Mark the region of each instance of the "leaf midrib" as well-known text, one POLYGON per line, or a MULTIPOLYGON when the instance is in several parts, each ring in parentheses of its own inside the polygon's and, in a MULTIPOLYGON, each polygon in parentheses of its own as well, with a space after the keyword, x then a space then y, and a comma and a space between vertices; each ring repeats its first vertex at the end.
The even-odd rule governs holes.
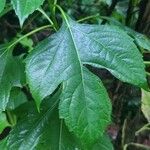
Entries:
MULTIPOLYGON (((100 42, 98 41, 94 38, 90 36, 86 33, 80 30, 79 30, 73 26, 70 27, 77 31, 82 33, 84 35, 88 37, 89 39, 89 37, 94 41, 99 44, 106 50, 108 50, 109 54, 110 53, 110 49, 105 46, 100 42)), ((109 65, 109 67, 107 66, 102 66, 105 68, 111 72, 111 71, 116 72, 115 67, 114 69, 115 66, 112 68, 111 69, 109 65)), ((117 72, 119 72, 122 76, 126 76, 127 79, 129 77, 127 75, 122 73, 121 71, 117 70, 117 72)), ((87 64, 95 64, 95 63, 84 62, 87 64)), ((106 52, 107 52, 108 51, 106 51, 106 52)), ((125 63, 125 62, 124 61, 124 63, 125 63)), ((96 65, 97 65, 98 64, 96 64, 96 65)), ((112 65, 111 64, 111 66, 112 66, 112 65)))
MULTIPOLYGON (((70 24, 69 24, 68 20, 65 20, 70 33, 73 44, 74 45, 75 51, 76 52, 80 67, 81 79, 83 89, 84 95, 84 99, 87 99, 86 98, 85 93, 85 87, 84 83, 83 70, 82 63, 80 59, 80 56, 78 52, 77 47, 75 43, 73 34, 71 28, 70 24)), ((87 105, 87 104, 86 100, 83 102, 85 102, 86 114, 88 116, 87 105)), ((90 124, 88 118, 88 117, 86 117, 87 123, 88 121, 88 127, 90 124)))

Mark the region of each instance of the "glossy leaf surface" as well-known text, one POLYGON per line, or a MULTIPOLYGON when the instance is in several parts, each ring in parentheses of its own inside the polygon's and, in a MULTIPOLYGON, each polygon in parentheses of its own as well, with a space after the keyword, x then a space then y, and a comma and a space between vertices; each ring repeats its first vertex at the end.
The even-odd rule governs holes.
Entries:
POLYGON ((67 17, 66 17, 61 28, 58 32, 42 42, 31 52, 26 61, 26 67, 27 83, 28 81, 32 93, 38 107, 39 107, 42 100, 56 89, 59 84, 63 82, 63 93, 61 97, 60 110, 60 117, 65 119, 65 121, 70 130, 74 132, 84 143, 89 144, 94 143, 104 131, 105 128, 110 120, 111 107, 109 101, 106 91, 101 82, 96 77, 83 67, 83 64, 89 64, 98 67, 106 68, 108 70, 115 76, 123 81, 142 87, 146 88, 147 85, 142 57, 137 48, 134 44, 132 39, 126 33, 119 29, 110 26, 79 24, 67 17))
POLYGON ((47 127, 51 121, 54 122, 51 120, 51 116, 53 112, 53 110, 56 106, 57 103, 59 99, 58 98, 59 95, 57 94, 52 98, 45 100, 43 104, 42 105, 40 113, 38 112, 34 104, 35 103, 29 102, 21 106, 16 110, 16 114, 18 117, 19 121, 15 127, 12 130, 9 135, 8 142, 8 149, 12 150, 16 149, 21 150, 25 150, 30 149, 30 150, 34 149, 38 142, 44 131, 47 127))
POLYGON ((22 73, 24 68, 22 63, 19 59, 12 56, 11 51, 6 51, 7 47, 6 47, 2 45, 0 47, 0 90, 0 111, 4 111, 6 107, 9 100, 11 88, 15 86, 21 87, 22 86, 23 78, 24 75, 22 73))
POLYGON ((60 30, 55 34, 40 43, 30 54, 27 60, 26 71, 27 79, 30 86, 31 91, 38 105, 39 105, 42 99, 52 93, 61 82, 68 79, 75 74, 81 74, 82 64, 90 64, 99 67, 103 67, 107 69, 117 77, 123 81, 136 85, 143 87, 147 87, 146 77, 142 57, 138 50, 134 44, 132 39, 125 33, 117 28, 117 29, 110 26, 89 25, 79 24, 69 18, 62 26, 60 30))
POLYGON ((64 82, 64 88, 61 99, 60 104, 60 117, 65 119, 66 123, 70 130, 75 132, 77 136, 81 139, 83 143, 87 143, 92 144, 101 136, 102 136, 105 130, 106 126, 110 123, 111 119, 110 117, 111 111, 111 105, 106 91, 101 81, 94 75, 84 68, 82 74, 82 81, 79 74, 75 76, 64 82))

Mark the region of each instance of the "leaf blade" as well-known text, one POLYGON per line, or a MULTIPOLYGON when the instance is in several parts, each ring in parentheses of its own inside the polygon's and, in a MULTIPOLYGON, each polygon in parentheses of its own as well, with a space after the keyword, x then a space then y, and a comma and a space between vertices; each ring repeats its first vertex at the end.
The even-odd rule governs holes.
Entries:
POLYGON ((111 119, 110 115, 111 113, 111 104, 109 98, 105 89, 101 81, 95 76, 86 69, 84 67, 83 72, 83 81, 81 81, 80 77, 75 77, 71 78, 63 84, 65 88, 64 88, 61 99, 59 109, 61 118, 65 119, 65 121, 70 130, 70 131, 74 131, 75 134, 76 132, 77 137, 80 138, 83 143, 84 144, 91 145, 101 136, 102 136, 105 130, 107 125, 110 123, 111 119), (69 86, 65 86, 66 84, 69 86))
POLYGON ((79 50, 81 59, 83 63, 93 65, 93 66, 106 68, 108 70, 116 77, 124 82, 127 82, 137 86, 145 88, 145 89, 148 88, 146 77, 146 74, 144 69, 145 67, 143 61, 142 56, 133 42, 133 39, 129 37, 126 33, 119 29, 111 26, 103 25, 99 26, 95 25, 77 24, 77 23, 71 20, 70 25, 74 34, 75 39, 79 50))
POLYGON ((24 65, 22 64, 21 60, 12 56, 11 50, 9 51, 5 45, 1 45, 0 48, 0 90, 0 100, 1 98, 0 105, 0 111, 4 111, 9 101, 10 94, 11 88, 15 86, 20 87, 22 86, 23 80, 24 75, 22 73, 24 65), (18 68, 17 70, 15 69, 18 68))
MULTIPOLYGON (((71 109, 75 110, 79 104, 77 106, 75 103, 79 103, 80 97, 81 95, 81 100, 82 108, 85 104, 86 99, 87 100, 85 95, 88 94, 85 89, 85 82, 89 84, 89 82, 84 80, 84 78, 87 74, 83 68, 83 64, 89 64, 94 65, 108 69, 110 71, 116 76, 122 80, 139 86, 147 86, 146 79, 144 71, 144 67, 141 55, 138 50, 134 44, 132 39, 125 33, 117 29, 106 26, 92 25, 85 25, 79 24, 67 17, 66 17, 61 28, 58 32, 42 42, 29 55, 26 61, 26 68, 27 80, 38 107, 40 106, 42 99, 49 95, 56 89, 59 84, 63 82, 64 88, 68 91, 63 93, 61 100, 61 102, 66 99, 68 93, 72 91, 76 91, 77 86, 80 88, 78 96, 76 93, 75 97, 76 97, 73 105, 75 106, 70 109, 68 104, 62 105, 60 111, 65 109, 66 106, 68 111, 61 113, 61 117, 65 119, 70 130, 74 132, 84 143, 88 145, 95 141, 98 137, 98 133, 103 133, 106 126, 108 122, 102 127, 101 131, 99 126, 97 128, 99 132, 97 133, 91 126, 89 130, 86 129, 88 124, 92 124, 86 120, 88 120, 88 116, 84 115, 86 119, 80 119, 79 124, 77 118, 81 115, 81 107, 76 113, 76 118, 71 117, 73 113, 70 115, 71 109), (105 37, 109 37, 105 35, 111 35, 111 36, 107 41, 105 37), (85 129, 85 133, 82 133, 81 129, 85 129), (136 55, 132 61, 132 55, 136 55), (90 131, 94 130, 94 131, 90 136, 90 131), (115 49, 117 46, 119 42, 119 48, 115 49), (97 38, 100 41, 93 41, 97 38), (73 86, 72 83, 77 84, 76 86, 73 86), (115 36, 113 40, 112 35, 115 36), (140 63, 136 63, 137 60, 140 63), (86 138, 86 132, 88 136, 86 138), (109 48, 107 44, 108 44, 109 42, 109 48), (121 40, 125 40, 122 42, 121 40)), ((105 102, 102 98, 102 103, 106 104, 108 100, 107 94, 108 93, 104 92, 105 102)), ((93 82, 97 85, 99 81, 95 77, 91 77, 93 82)), ((102 113, 104 114, 105 110, 107 111, 107 120, 110 116, 110 111, 106 108, 102 113)), ((99 120, 101 115, 99 113, 97 109, 96 110, 99 120)), ((103 91, 105 91, 103 86, 100 86, 103 91)), ((90 90, 94 92, 95 88, 90 90)), ((68 100, 66 101, 69 103, 72 101, 68 100)), ((82 113, 87 114, 84 110, 82 113)), ((92 109, 96 108, 96 104, 92 109)), ((98 97, 96 100, 99 101, 98 97)))
POLYGON ((0 14, 2 12, 5 6, 6 0, 1 0, 0 3, 0 14))
POLYGON ((19 17, 19 19, 21 27, 22 27, 23 24, 26 18, 31 14, 38 8, 43 4, 44 0, 27 0, 21 1, 15 0, 11 0, 12 4, 17 16, 19 17))

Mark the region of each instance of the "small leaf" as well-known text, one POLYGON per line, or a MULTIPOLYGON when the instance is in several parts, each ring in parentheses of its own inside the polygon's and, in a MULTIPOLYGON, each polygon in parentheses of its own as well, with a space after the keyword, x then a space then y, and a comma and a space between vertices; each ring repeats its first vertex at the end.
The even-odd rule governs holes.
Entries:
POLYGON ((8 104, 7 105, 7 109, 11 109, 12 110, 16 108, 22 104, 26 102, 27 102, 27 98, 25 94, 22 92, 20 88, 13 88, 11 91, 11 92, 8 104))
POLYGON ((16 115, 18 116, 19 120, 17 124, 12 130, 9 135, 8 140, 8 149, 11 150, 27 150, 27 149, 31 150, 37 145, 40 138, 45 129, 50 124, 48 123, 54 120, 51 120, 51 116, 53 112, 53 110, 57 105, 57 103, 59 99, 59 93, 56 93, 52 98, 45 100, 43 104, 42 105, 40 113, 38 113, 34 103, 30 102, 27 103, 20 106, 16 111, 16 115))
POLYGON ((5 6, 6 0, 0 0, 0 14, 2 12, 5 6))
POLYGON ((64 87, 65 87, 63 91, 60 103, 60 117, 64 119, 66 123, 70 130, 70 131, 74 131, 74 132, 81 140, 84 144, 91 145, 98 140, 99 137, 103 135, 105 129, 110 122, 111 106, 107 93, 102 83, 96 76, 91 73, 86 69, 83 69, 82 80, 80 79, 80 75, 78 74, 74 76, 65 82, 64 83, 64 87))
POLYGON ((0 113, 0 135, 4 129, 9 126, 10 126, 10 125, 7 120, 6 114, 4 113, 0 113))
POLYGON ((58 149, 65 150, 74 150, 76 149, 81 150, 80 147, 80 145, 77 139, 70 133, 69 132, 62 120, 59 120, 58 112, 54 112, 52 118, 51 116, 51 120, 47 126, 47 127, 44 131, 41 136, 38 144, 35 149, 36 150, 43 150, 43 146, 44 148, 44 150, 60 150, 58 149))
POLYGON ((142 90, 142 104, 141 108, 144 115, 148 121, 149 123, 150 121, 150 92, 148 92, 144 90, 142 90))
POLYGON ((121 29, 128 33, 131 37, 133 37, 137 45, 142 48, 146 50, 149 50, 150 52, 150 39, 146 36, 142 34, 137 32, 130 28, 126 26, 125 26, 115 19, 114 18, 106 17, 102 17, 105 19, 108 21, 109 21, 110 24, 117 26, 121 29))
POLYGON ((5 110, 6 107, 9 100, 11 88, 15 86, 21 87, 23 82, 24 75, 23 74, 24 66, 21 61, 21 60, 12 56, 11 51, 7 50, 7 47, 3 45, 0 45, 0 90, 0 112, 5 110))
POLYGON ((150 39, 144 35, 137 32, 130 32, 131 35, 132 33, 133 38, 134 36, 135 41, 138 46, 144 48, 142 49, 149 50, 150 52, 150 39))
POLYGON ((11 0, 13 7, 15 10, 16 14, 19 18, 20 24, 22 26, 26 18, 31 14, 38 8, 43 4, 44 0, 11 0))
MULTIPOLYGON (((22 39, 19 43, 23 46, 28 48, 28 51, 31 51, 33 48, 33 40, 31 38, 27 37, 26 37, 22 39)), ((23 36, 20 34, 18 34, 17 37, 20 38, 23 36)))

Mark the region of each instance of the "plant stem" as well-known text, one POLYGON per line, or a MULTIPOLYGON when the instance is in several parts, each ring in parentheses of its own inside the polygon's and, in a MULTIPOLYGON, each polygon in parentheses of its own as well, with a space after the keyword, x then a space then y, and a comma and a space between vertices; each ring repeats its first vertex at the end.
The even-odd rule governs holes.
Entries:
MULTIPOLYGON (((64 11, 59 5, 56 5, 56 6, 60 11, 62 15, 62 16, 65 20, 68 25, 68 20, 64 11)), ((81 22, 86 20, 90 20, 88 19, 99 17, 99 14, 95 14, 95 15, 88 16, 77 21, 77 22, 81 22)))
POLYGON ((8 120, 11 126, 15 126, 16 124, 16 116, 9 111, 7 111, 6 114, 7 114, 8 120))
POLYGON ((125 22, 127 26, 130 26, 131 21, 132 17, 132 13, 134 8, 133 4, 133 0, 130 0, 129 3, 127 11, 127 16, 125 22))
POLYGON ((150 73, 148 72, 146 72, 146 75, 150 76, 150 73))
POLYGON ((56 4, 55 7, 57 7, 61 13, 62 15, 62 16, 68 25, 69 26, 68 20, 66 15, 64 11, 60 6, 56 4))
POLYGON ((57 30, 53 22, 44 11, 44 10, 40 8, 36 9, 43 14, 47 20, 48 20, 55 30, 56 32, 57 30))
POLYGON ((54 16, 56 11, 57 0, 54 0, 54 5, 53 10, 54 16))
POLYGON ((55 15, 56 17, 56 10, 57 0, 48 0, 50 10, 51 16, 51 17, 56 28, 57 30, 59 27, 57 21, 55 15))
POLYGON ((146 65, 150 65, 150 61, 144 61, 145 66, 146 65))
POLYGON ((126 134, 125 133, 127 125, 127 117, 124 121, 124 123, 122 129, 122 138, 120 139, 122 139, 121 143, 122 147, 124 146, 126 134))
POLYGON ((99 14, 95 14, 95 15, 88 16, 84 18, 78 20, 77 22, 83 22, 83 21, 95 18, 99 17, 99 14))
POLYGON ((147 146, 137 143, 128 143, 130 144, 126 144, 124 147, 124 150, 127 150, 128 146, 133 146, 137 148, 142 149, 149 150, 150 148, 149 146, 147 146))
POLYGON ((10 45, 7 49, 7 50, 11 48, 23 39, 31 35, 44 29, 52 27, 52 25, 45 25, 47 26, 43 26, 36 29, 24 35, 10 45))
POLYGON ((150 126, 149 128, 150 124, 150 123, 147 124, 142 127, 142 128, 137 131, 136 131, 135 135, 137 136, 142 132, 147 131, 145 130, 150 131, 150 126))

